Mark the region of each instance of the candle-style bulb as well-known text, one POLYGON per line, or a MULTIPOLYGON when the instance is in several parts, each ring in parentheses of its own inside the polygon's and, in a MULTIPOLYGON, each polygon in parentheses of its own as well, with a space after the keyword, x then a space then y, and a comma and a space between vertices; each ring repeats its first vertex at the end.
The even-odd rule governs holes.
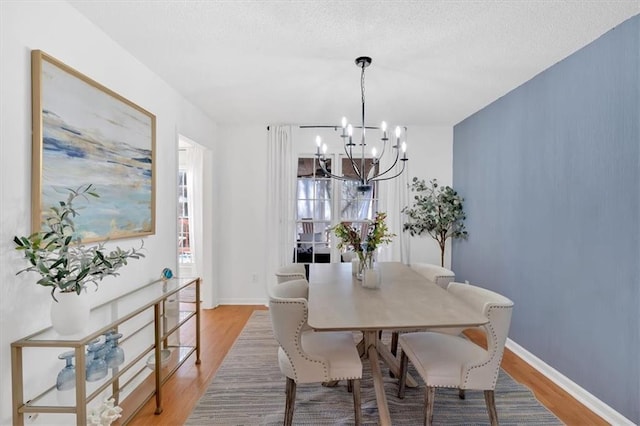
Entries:
POLYGON ((406 142, 402 142, 401 148, 403 153, 406 153, 407 147, 407 146, 406 142))
POLYGON ((347 133, 350 137, 351 136, 353 135, 353 127, 350 123, 347 127, 347 133))
POLYGON ((387 128, 387 123, 384 121, 382 121, 381 126, 381 130, 384 132, 386 132, 387 128))
POLYGON ((347 125, 347 121, 346 117, 342 117, 341 123, 342 125, 343 130, 347 125))
POLYGON ((395 134, 396 138, 399 138, 401 134, 401 129, 398 125, 395 129, 395 134))
POLYGON ((320 136, 318 135, 317 134, 315 141, 316 141, 316 145, 319 147, 321 146, 322 140, 320 136))
POLYGON ((377 156, 377 151, 375 147, 373 147, 371 153, 372 151, 372 157, 375 159, 377 156))
POLYGON ((327 150, 327 145, 325 144, 323 144, 322 147, 323 154, 326 154, 327 150))

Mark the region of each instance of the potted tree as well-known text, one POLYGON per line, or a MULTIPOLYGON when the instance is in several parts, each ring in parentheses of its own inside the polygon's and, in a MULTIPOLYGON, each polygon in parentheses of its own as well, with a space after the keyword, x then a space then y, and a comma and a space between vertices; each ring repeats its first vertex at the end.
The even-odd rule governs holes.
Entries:
POLYGON ((427 234, 437 241, 441 252, 441 266, 444 266, 444 257, 447 240, 457 238, 466 239, 468 235, 463 222, 466 218, 463 208, 463 198, 449 186, 440 186, 436 179, 432 179, 428 185, 424 181, 414 177, 410 186, 412 192, 416 192, 412 205, 405 207, 402 211, 406 216, 407 220, 403 225, 403 231, 409 231, 411 236, 427 234))
POLYGON ((103 242, 93 246, 85 246, 77 235, 73 219, 78 213, 73 204, 78 197, 86 199, 99 196, 94 190, 93 185, 87 184, 74 189, 69 189, 69 195, 65 201, 59 201, 58 205, 50 207, 46 215, 43 229, 28 236, 14 236, 15 249, 23 252, 30 265, 16 273, 35 272, 41 276, 37 284, 51 289, 52 303, 51 315, 53 328, 61 334, 74 334, 82 329, 89 313, 88 303, 80 296, 90 282, 98 288, 98 282, 108 276, 118 276, 117 270, 126 265, 128 260, 143 258, 143 242, 140 248, 124 250, 119 247, 109 252, 105 250, 103 242), (78 313, 77 319, 67 317, 74 312, 78 313), (71 303, 74 307, 66 306, 71 303))

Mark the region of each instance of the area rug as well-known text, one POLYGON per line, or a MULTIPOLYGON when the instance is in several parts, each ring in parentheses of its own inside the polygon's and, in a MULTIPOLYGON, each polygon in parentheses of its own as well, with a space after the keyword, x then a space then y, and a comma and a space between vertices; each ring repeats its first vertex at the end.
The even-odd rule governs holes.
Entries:
MULTIPOLYGON (((277 361, 277 344, 273 335, 268 311, 255 311, 223 362, 213 380, 186 422, 187 425, 281 425, 284 417, 285 395, 285 379, 279 369, 277 361)), ((346 390, 346 382, 340 382, 337 387, 329 388, 316 384, 298 384, 293 423, 297 425, 347 425, 354 424, 352 395, 346 390)), ((498 418, 501 425, 559 425, 563 423, 537 401, 532 393, 501 370, 495 392, 495 396, 498 418)), ((482 391, 467 391, 465 401, 458 398, 457 390, 437 389, 434 410, 434 425, 487 425, 489 421, 482 391)), ((397 380, 390 378, 387 369, 383 368, 385 388, 393 425, 422 425, 424 397, 424 389, 422 385, 417 388, 406 388, 405 399, 397 399, 397 380)), ((362 425, 375 425, 379 422, 369 363, 365 360, 361 384, 362 410, 362 425)))

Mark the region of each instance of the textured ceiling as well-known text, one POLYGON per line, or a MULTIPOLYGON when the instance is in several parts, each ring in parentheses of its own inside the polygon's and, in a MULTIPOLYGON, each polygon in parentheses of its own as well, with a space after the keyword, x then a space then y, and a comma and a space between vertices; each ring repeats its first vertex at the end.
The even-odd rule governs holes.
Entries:
POLYGON ((358 123, 360 112, 360 71, 353 62, 356 57, 364 55, 373 57, 373 64, 365 71, 367 124, 374 124, 383 119, 395 124, 414 125, 453 125, 594 40, 628 18, 640 13, 640 0, 590 1, 531 0, 369 1, 213 1, 138 1, 70 0, 72 5, 149 68, 219 123, 255 123, 337 124, 343 114, 358 123))

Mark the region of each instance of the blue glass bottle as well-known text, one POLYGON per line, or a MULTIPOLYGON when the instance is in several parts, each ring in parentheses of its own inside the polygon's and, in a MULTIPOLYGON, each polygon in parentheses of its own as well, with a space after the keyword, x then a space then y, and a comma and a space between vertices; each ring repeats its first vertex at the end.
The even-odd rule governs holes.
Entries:
POLYGON ((64 359, 66 362, 66 366, 58 373, 56 383, 56 390, 63 391, 73 389, 75 386, 76 374, 75 367, 72 362, 75 355, 75 351, 71 350, 63 353, 58 356, 59 359, 64 359))
POLYGON ((106 377, 108 371, 107 364, 104 358, 104 344, 97 342, 89 344, 87 352, 86 379, 88 381, 96 381, 106 377))
POLYGON ((118 345, 118 341, 123 335, 119 333, 112 332, 105 336, 106 342, 108 349, 106 353, 105 359, 109 368, 115 368, 124 363, 125 357, 124 350, 118 345))

